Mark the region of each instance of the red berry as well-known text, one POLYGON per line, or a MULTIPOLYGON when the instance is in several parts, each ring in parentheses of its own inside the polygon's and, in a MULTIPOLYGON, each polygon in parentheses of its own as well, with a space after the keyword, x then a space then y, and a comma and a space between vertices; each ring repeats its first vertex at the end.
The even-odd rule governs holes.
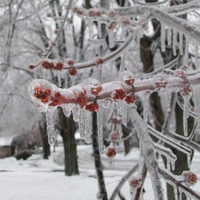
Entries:
POLYGON ((113 147, 107 147, 106 152, 106 154, 107 156, 112 158, 115 157, 116 153, 116 149, 113 147))
POLYGON ((186 184, 191 185, 195 185, 196 184, 198 179, 196 174, 192 172, 188 171, 185 171, 181 174, 185 177, 185 180, 186 184))
POLYGON ((55 69, 58 70, 62 70, 64 66, 65 65, 61 62, 57 62, 59 63, 56 63, 56 65, 55 69))
POLYGON ((75 76, 77 73, 77 69, 74 67, 73 67, 69 69, 68 72, 71 76, 75 76))
POLYGON ((29 65, 30 70, 31 69, 33 69, 37 66, 31 65, 29 65))

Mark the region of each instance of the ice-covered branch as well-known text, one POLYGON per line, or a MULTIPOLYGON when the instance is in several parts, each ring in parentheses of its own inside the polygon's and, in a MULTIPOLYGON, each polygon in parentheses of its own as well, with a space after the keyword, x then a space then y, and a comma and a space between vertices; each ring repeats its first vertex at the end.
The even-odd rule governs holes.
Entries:
POLYGON ((197 178, 196 174, 195 174, 191 172, 183 172, 183 174, 179 176, 176 176, 165 170, 160 168, 158 168, 159 173, 163 179, 167 181, 167 182, 175 187, 177 187, 177 191, 178 189, 182 194, 182 192, 186 194, 186 196, 187 196, 193 199, 198 200, 200 199, 200 194, 193 190, 189 187, 187 186, 189 185, 193 185, 197 182, 197 178))
MULTIPOLYGON (((147 16, 148 14, 148 18, 154 18, 156 19, 167 26, 172 28, 182 33, 192 39, 199 44, 200 38, 200 30, 196 27, 192 25, 191 26, 191 22, 188 22, 171 14, 164 10, 159 8, 146 6, 137 6, 133 7, 129 7, 115 10, 118 15, 134 16, 143 15, 145 12, 147 16)), ((198 6, 195 8, 199 8, 199 2, 195 1, 196 2, 191 2, 191 5, 189 6, 198 6)))
POLYGON ((132 169, 125 174, 125 175, 117 185, 113 191, 113 193, 111 195, 109 200, 114 200, 116 198, 118 191, 122 188, 125 183, 133 173, 137 170, 139 165, 137 163, 132 169))

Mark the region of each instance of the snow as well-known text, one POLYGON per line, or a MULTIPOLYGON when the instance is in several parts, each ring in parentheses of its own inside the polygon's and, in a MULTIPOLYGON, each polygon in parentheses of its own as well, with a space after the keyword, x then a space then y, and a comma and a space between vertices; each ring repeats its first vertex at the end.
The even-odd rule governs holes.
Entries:
MULTIPOLYGON (((5 158, 0 160, 0 200, 45 200, 63 200, 67 199, 74 200, 95 200, 97 192, 98 191, 96 177, 91 154, 91 145, 78 145, 78 147, 80 175, 73 176, 69 177, 65 176, 63 171, 64 167, 63 165, 59 165, 54 162, 58 156, 62 153, 62 147, 56 148, 56 152, 53 152, 49 160, 43 160, 41 154, 34 155, 26 160, 17 160, 13 157, 5 158)), ((104 172, 107 191, 109 196, 110 196, 118 182, 128 169, 135 165, 139 155, 138 149, 133 149, 131 153, 125 158, 122 151, 117 154, 114 160, 115 169, 106 169, 104 172)), ((154 199, 149 176, 147 176, 144 187, 146 191, 143 199, 154 199)), ((200 168, 198 167, 200 163, 200 154, 195 152, 194 158, 194 162, 192 165, 192 171, 197 173, 198 179, 200 176, 200 168)), ((122 189, 122 192, 127 199, 130 199, 128 180, 122 189)), ((105 156, 102 156, 103 164, 109 166, 105 156)), ((200 184, 197 182, 193 189, 199 190, 200 184)), ((159 165, 163 162, 159 159, 159 165)), ((162 185, 164 186, 164 181, 162 185)))

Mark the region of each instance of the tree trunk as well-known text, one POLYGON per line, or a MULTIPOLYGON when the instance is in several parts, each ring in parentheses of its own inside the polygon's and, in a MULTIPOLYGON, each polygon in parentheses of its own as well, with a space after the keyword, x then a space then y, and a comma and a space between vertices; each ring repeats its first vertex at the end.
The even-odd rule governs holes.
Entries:
POLYGON ((46 126, 46 120, 44 115, 43 113, 43 117, 44 121, 43 119, 39 124, 40 134, 42 142, 43 150, 43 157, 44 159, 48 159, 48 158, 50 155, 50 146, 48 142, 48 138, 46 126))
POLYGON ((92 114, 92 143, 94 159, 95 168, 96 172, 97 178, 98 183, 99 191, 97 195, 98 199, 104 200, 108 200, 107 193, 104 180, 103 167, 101 160, 101 156, 100 156, 98 140, 97 125, 97 114, 98 113, 94 112, 92 114))
POLYGON ((63 115, 62 109, 59 109, 59 118, 61 125, 61 133, 60 131, 63 141, 64 149, 64 153, 65 161, 64 159, 65 169, 65 175, 67 176, 78 175, 79 173, 78 167, 77 152, 75 136, 76 127, 72 116, 68 117, 68 118, 63 115))

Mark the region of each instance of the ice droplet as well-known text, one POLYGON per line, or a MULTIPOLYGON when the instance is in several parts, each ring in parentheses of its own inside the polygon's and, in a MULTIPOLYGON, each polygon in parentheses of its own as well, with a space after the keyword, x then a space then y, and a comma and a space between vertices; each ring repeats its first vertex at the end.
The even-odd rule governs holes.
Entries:
POLYGON ((99 100, 98 105, 99 103, 99 110, 97 112, 97 118, 98 134, 99 150, 101 154, 104 153, 104 149, 103 138, 103 111, 102 104, 99 100))
POLYGON ((54 145, 56 141, 56 137, 54 124, 54 120, 53 116, 55 109, 55 107, 51 108, 48 108, 46 112, 46 121, 47 127, 48 141, 50 145, 54 145))

